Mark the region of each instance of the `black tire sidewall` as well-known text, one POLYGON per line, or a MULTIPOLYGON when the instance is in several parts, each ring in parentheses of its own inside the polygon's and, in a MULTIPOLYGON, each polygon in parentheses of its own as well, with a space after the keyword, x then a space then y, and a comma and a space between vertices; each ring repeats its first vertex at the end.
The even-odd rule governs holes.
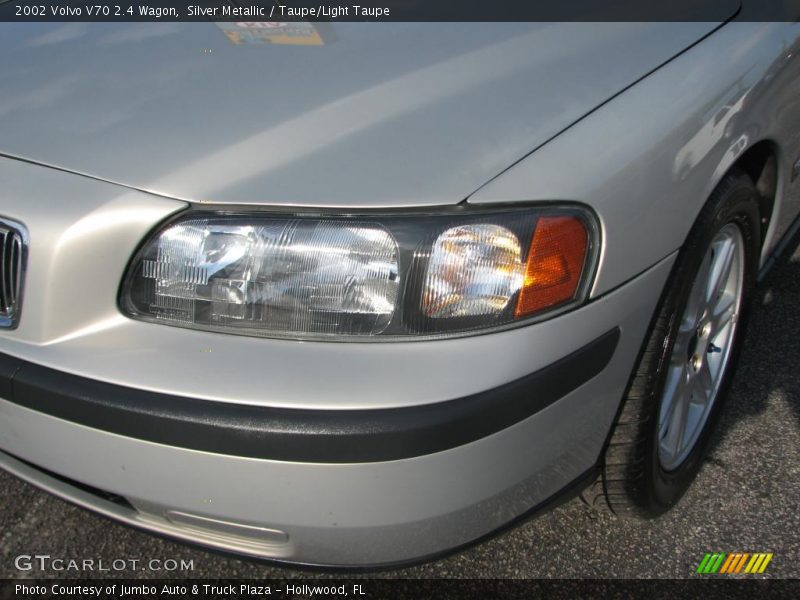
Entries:
POLYGON ((647 440, 644 499, 645 508, 652 514, 662 514, 677 502, 694 479, 700 467, 732 381, 746 327, 748 308, 757 275, 761 243, 757 192, 751 180, 745 174, 731 174, 717 188, 695 223, 677 260, 661 310, 669 316, 666 338, 653 381, 655 399, 647 440), (658 425, 662 394, 678 328, 693 283, 712 240, 722 228, 731 223, 738 225, 744 239, 745 255, 743 298, 730 357, 711 410, 693 449, 681 465, 673 471, 665 471, 660 463, 658 425))

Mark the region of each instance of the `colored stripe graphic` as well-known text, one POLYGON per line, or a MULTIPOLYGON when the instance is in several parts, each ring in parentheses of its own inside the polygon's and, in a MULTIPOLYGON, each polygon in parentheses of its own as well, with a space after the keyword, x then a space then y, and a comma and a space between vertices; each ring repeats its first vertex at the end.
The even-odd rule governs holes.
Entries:
POLYGON ((768 564, 769 564, 773 557, 773 553, 767 553, 763 561, 760 566, 758 573, 764 573, 768 564))
POLYGON ((750 555, 749 553, 737 553, 738 560, 731 567, 729 573, 739 573, 743 567, 750 555))
POLYGON ((758 554, 754 554, 751 559, 749 563, 745 569, 745 573, 750 573, 757 572, 758 567, 763 559, 762 560, 762 555, 758 554))
POLYGON ((732 553, 728 555, 728 559, 725 563, 719 573, 734 573, 737 569, 741 568, 744 558, 748 555, 744 555, 741 553, 732 553))
POLYGON ((736 554, 729 554, 727 559, 724 563, 721 569, 720 573, 728 573, 737 556, 736 554))
POLYGON ((733 573, 740 561, 742 554, 740 553, 731 553, 728 560, 720 571, 720 573, 733 573))
POLYGON ((726 553, 707 553, 698 568, 696 573, 712 574, 717 573, 726 556, 726 553))
POLYGON ((747 566, 744 572, 747 573, 763 573, 774 555, 771 553, 760 553, 758 554, 754 554, 750 562, 747 566))
POLYGON ((749 553, 745 553, 742 557, 742 558, 736 568, 735 573, 739 573, 741 571, 750 555, 749 553))
POLYGON ((720 553, 718 558, 712 568, 711 573, 717 573, 723 562, 726 556, 726 554, 724 553, 720 553))
POLYGON ((774 556, 772 553, 706 553, 697 568, 696 573, 709 574, 737 574, 741 573, 750 574, 759 574, 764 572, 774 556))
POLYGON ((705 569, 710 559, 711 555, 710 553, 706 553, 696 571, 696 573, 705 573, 705 569))

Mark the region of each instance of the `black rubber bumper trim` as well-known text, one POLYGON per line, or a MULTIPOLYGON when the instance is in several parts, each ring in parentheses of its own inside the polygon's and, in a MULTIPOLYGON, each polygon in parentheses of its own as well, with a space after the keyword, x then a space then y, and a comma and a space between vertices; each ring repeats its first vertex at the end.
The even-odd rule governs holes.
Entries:
POLYGON ((0 397, 24 407, 79 424, 120 435, 177 447, 236 456, 298 462, 339 463, 376 462, 410 458, 446 450, 477 440, 506 428, 540 411, 600 373, 612 358, 620 336, 619 328, 615 328, 573 353, 534 373, 493 389, 456 400, 404 408, 364 410, 308 410, 250 406, 167 395, 106 383, 59 371, 0 353, 0 397))

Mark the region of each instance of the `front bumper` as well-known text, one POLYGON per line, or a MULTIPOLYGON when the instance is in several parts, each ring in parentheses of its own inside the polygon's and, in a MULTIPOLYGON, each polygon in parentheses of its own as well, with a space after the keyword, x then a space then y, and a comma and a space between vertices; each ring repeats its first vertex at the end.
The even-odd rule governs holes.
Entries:
POLYGON ((175 447, 240 457, 297 462, 340 463, 370 463, 413 458, 451 449, 494 434, 536 414, 598 375, 610 363, 619 339, 619 329, 615 328, 576 351, 543 369, 502 386, 467 397, 434 404, 390 409, 354 410, 323 410, 291 409, 231 404, 161 394, 95 381, 0 354, 0 397, 18 405, 77 424, 128 437, 175 447))

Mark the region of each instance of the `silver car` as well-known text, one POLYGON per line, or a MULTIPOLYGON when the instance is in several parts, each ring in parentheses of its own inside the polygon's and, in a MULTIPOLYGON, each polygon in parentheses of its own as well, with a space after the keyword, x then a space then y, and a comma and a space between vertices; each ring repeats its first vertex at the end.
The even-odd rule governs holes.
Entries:
POLYGON ((332 24, 72 23, 0 24, 0 467, 60 497, 150 532, 254 557, 314 565, 386 566, 429 558, 469 544, 573 495, 618 514, 650 519, 674 507, 695 476, 730 385, 754 286, 796 226, 800 203, 800 24, 741 22, 726 12, 714 23, 338 23, 332 24))

